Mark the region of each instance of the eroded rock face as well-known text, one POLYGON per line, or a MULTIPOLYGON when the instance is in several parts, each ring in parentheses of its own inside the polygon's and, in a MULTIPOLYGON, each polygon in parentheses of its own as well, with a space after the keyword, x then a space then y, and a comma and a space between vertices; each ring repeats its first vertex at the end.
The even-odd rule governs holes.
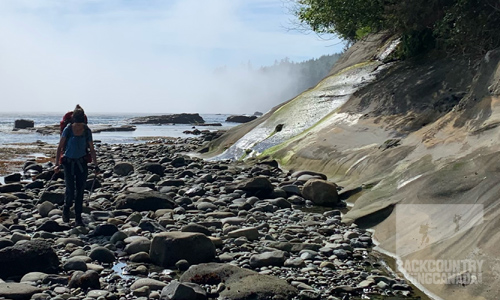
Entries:
POLYGON ((14 246, 4 248, 0 250, 0 274, 0 278, 5 279, 11 277, 20 277, 30 272, 35 272, 54 273, 58 271, 59 267, 59 258, 48 241, 35 239, 14 245, 14 246))
POLYGON ((184 113, 182 114, 177 114, 167 115, 155 116, 139 117, 131 119, 131 124, 192 124, 205 123, 204 119, 197 113, 193 114, 184 113))
POLYGON ((151 260, 157 265, 166 267, 170 266, 174 266, 176 262, 182 259, 186 260, 191 264, 195 264, 212 261, 215 257, 215 247, 211 240, 203 234, 199 233, 183 232, 166 232, 155 235, 151 243, 150 256, 151 260))

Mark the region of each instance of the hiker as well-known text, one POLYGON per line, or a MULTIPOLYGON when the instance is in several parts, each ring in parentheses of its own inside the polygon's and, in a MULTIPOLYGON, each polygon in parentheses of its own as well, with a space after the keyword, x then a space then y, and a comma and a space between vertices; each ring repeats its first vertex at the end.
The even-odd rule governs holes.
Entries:
POLYGON ((91 159, 94 162, 96 174, 100 171, 97 165, 96 155, 92 138, 92 132, 85 123, 86 120, 84 111, 78 104, 72 114, 72 121, 63 130, 56 153, 55 172, 59 173, 61 165, 63 167, 66 187, 65 198, 65 202, 63 210, 63 221, 68 224, 70 217, 70 209, 74 200, 75 206, 75 226, 84 226, 81 214, 82 214, 84 190, 88 174, 88 169, 86 157, 88 147, 91 159))

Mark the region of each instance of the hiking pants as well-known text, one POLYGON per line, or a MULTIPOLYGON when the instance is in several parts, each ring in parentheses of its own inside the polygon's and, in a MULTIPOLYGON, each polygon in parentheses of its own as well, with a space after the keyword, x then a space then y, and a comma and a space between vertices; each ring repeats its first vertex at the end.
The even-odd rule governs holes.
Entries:
POLYGON ((88 167, 86 162, 84 158, 76 159, 71 159, 64 157, 62 164, 64 169, 65 183, 66 187, 65 194, 65 203, 64 210, 69 212, 74 200, 75 204, 75 212, 76 220, 81 220, 85 184, 88 176, 88 167))

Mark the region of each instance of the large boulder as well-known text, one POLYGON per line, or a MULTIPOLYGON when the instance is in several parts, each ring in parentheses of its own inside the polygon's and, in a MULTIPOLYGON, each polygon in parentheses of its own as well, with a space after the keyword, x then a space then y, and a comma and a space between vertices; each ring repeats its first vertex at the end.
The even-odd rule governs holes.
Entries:
POLYGON ((104 247, 99 246, 95 248, 90 252, 89 256, 92 260, 97 261, 103 263, 112 263, 116 260, 114 253, 110 250, 104 247))
POLYGON ((238 183, 233 184, 226 186, 226 190, 230 192, 238 189, 247 192, 248 195, 254 195, 263 198, 269 195, 274 191, 274 187, 270 180, 267 177, 259 176, 257 177, 251 178, 238 183))
POLYGON ((13 246, 4 248, 0 250, 0 278, 4 279, 11 277, 21 277, 27 273, 32 272, 54 273, 58 271, 60 262, 58 256, 52 248, 50 242, 39 239, 35 239, 30 241, 19 243, 13 246))
POLYGON ((42 290, 38 288, 28 284, 22 283, 16 283, 10 282, 8 283, 0 283, 0 298, 4 299, 21 300, 29 300, 34 294, 42 292, 42 290))
POLYGON ((117 209, 124 209, 128 208, 132 209, 136 211, 155 211, 159 209, 171 209, 175 207, 175 203, 168 195, 153 191, 138 193, 124 194, 117 197, 115 203, 117 209))
POLYGON ((33 120, 19 119, 14 121, 14 129, 20 129, 33 128, 34 126, 34 122, 33 120))
POLYGON ((46 191, 41 195, 40 199, 40 203, 41 201, 42 203, 47 201, 54 204, 60 205, 64 204, 65 195, 61 192, 52 192, 46 191))
POLYGON ((20 173, 13 173, 8 175, 7 174, 4 178, 4 181, 7 183, 16 182, 20 182, 22 177, 20 173))
POLYGON ((213 263, 207 263, 192 266, 180 277, 179 282, 191 282, 199 284, 205 284, 216 285, 223 281, 226 287, 220 294, 220 299, 230 299, 234 300, 253 299, 291 299, 298 294, 298 290, 285 281, 274 276, 263 275, 256 272, 229 264, 213 263))
POLYGON ((119 162, 114 166, 113 171, 116 174, 120 176, 124 176, 129 175, 129 174, 134 172, 134 167, 131 163, 125 162, 119 162))
POLYGON ((205 235, 200 233, 184 232, 164 232, 155 235, 152 241, 150 251, 150 258, 156 265, 165 267, 174 266, 176 262, 182 259, 186 260, 191 264, 197 264, 212 261, 215 257, 216 252, 215 247, 211 240, 205 235))
POLYGON ((163 177, 165 168, 160 164, 158 163, 144 163, 139 169, 151 172, 151 173, 156 174, 163 177))
POLYGON ((315 204, 321 206, 335 206, 341 203, 338 196, 337 185, 333 183, 320 179, 312 179, 307 181, 303 188, 302 193, 304 198, 310 200, 315 204))
POLYGON ((257 116, 253 115, 254 116, 236 115, 232 115, 228 117, 227 116, 226 122, 242 123, 246 123, 251 121, 257 118, 257 116))
POLYGON ((23 185, 19 183, 9 183, 0 186, 0 193, 11 193, 18 192, 22 191, 23 187, 23 185))
POLYGON ((180 114, 176 114, 166 115, 155 116, 139 117, 131 119, 131 124, 196 124, 205 123, 204 119, 197 113, 191 114, 185 113, 180 114))
POLYGON ((100 286, 99 275, 96 271, 92 270, 89 270, 85 272, 81 271, 77 271, 73 272, 70 280, 68 284, 69 288, 95 289, 100 289, 100 286))

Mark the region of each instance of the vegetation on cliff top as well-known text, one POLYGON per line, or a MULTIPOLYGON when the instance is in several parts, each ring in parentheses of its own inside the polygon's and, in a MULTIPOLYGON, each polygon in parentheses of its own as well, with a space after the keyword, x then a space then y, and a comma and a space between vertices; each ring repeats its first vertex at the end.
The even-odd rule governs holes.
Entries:
POLYGON ((294 4, 293 12, 302 24, 318 33, 335 34, 350 42, 355 42, 368 33, 383 30, 387 30, 394 33, 401 34, 402 40, 400 51, 400 56, 405 57, 413 56, 434 48, 455 53, 480 54, 500 46, 500 1, 495 0, 350 0, 291 0, 294 4))

